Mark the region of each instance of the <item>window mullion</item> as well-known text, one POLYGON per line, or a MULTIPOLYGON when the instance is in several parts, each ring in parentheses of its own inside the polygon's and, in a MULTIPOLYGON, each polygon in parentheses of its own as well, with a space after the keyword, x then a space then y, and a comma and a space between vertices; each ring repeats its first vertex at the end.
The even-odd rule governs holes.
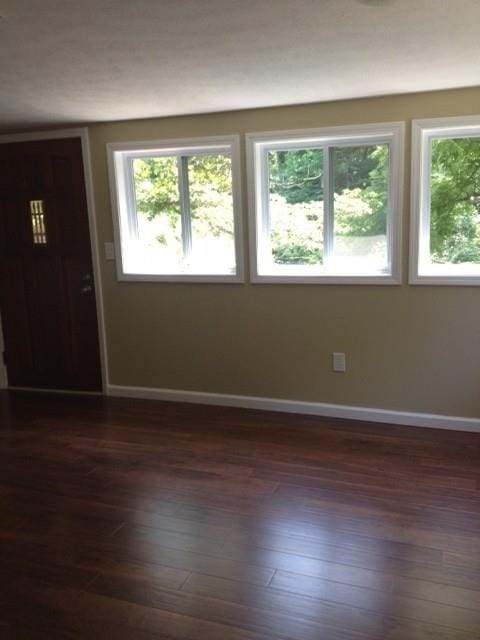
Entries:
POLYGON ((333 194, 333 170, 331 160, 331 156, 332 148, 325 144, 323 151, 323 240, 323 262, 325 267, 329 267, 333 255, 334 243, 334 217, 333 194))
POLYGON ((271 226, 270 203, 270 191, 269 187, 270 173, 268 158, 268 149, 262 149, 261 154, 261 177, 260 181, 262 192, 261 200, 264 204, 264 214, 261 221, 261 236, 262 240, 261 244, 262 250, 262 256, 264 260, 266 256, 272 256, 271 249, 271 226))
POLYGON ((394 200, 394 194, 392 181, 392 177, 394 174, 394 168, 393 147, 390 141, 387 143, 388 157, 387 193, 386 231, 387 245, 387 267, 390 272, 393 267, 395 240, 396 242, 395 234, 394 213, 393 215, 392 204, 394 200))
POLYGON ((184 259, 189 260, 192 250, 192 228, 191 221, 190 198, 188 172, 188 156, 178 156, 178 172, 179 184, 180 206, 181 219, 182 239, 182 243, 184 259))
POLYGON ((431 189, 430 191, 431 177, 432 147, 432 137, 427 136, 422 141, 423 146, 422 153, 421 179, 422 183, 421 190, 422 195, 421 208, 421 226, 418 240, 419 262, 422 265, 431 262, 430 249, 431 217, 431 189))
POLYGON ((136 192, 134 174, 134 158, 130 158, 125 162, 126 172, 126 181, 128 185, 126 191, 127 203, 128 201, 127 210, 128 215, 127 217, 129 237, 137 241, 139 237, 138 218, 136 208, 136 192))

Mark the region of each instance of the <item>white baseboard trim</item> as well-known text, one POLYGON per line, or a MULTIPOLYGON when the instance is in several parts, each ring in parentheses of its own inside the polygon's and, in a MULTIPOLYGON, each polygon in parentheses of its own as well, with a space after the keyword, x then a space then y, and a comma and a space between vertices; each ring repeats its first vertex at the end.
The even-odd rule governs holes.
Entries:
POLYGON ((58 389, 39 388, 33 387, 28 387, 8 386, 5 390, 11 391, 30 392, 35 393, 63 395, 78 395, 99 396, 103 395, 102 391, 84 391, 80 390, 58 389))
POLYGON ((480 433, 480 419, 474 418, 399 411, 382 409, 323 403, 237 395, 182 390, 112 385, 107 386, 107 395, 118 397, 151 399, 158 400, 224 406, 292 413, 393 424, 398 425, 476 432, 480 433))

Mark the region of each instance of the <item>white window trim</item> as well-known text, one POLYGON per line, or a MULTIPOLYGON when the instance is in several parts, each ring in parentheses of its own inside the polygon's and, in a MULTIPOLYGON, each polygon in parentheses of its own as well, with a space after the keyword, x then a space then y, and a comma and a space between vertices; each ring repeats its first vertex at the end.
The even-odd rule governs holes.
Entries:
MULTIPOLYGON (((470 275, 457 273, 447 274, 420 274, 420 260, 422 253, 421 244, 429 238, 430 229, 429 210, 429 192, 430 160, 429 147, 428 143, 431 138, 442 138, 480 136, 480 116, 455 117, 412 120, 412 157, 411 200, 410 250, 409 283, 413 285, 441 285, 474 286, 480 285, 480 265, 479 273, 470 275)), ((447 267, 452 271, 451 266, 447 267)))
MULTIPOLYGON (((112 209, 114 231, 117 281, 162 282, 239 283, 245 282, 244 269, 244 263, 240 161, 240 146, 238 134, 227 136, 214 136, 198 138, 136 141, 107 144, 107 151, 110 193, 112 209), (231 155, 232 171, 232 188, 236 274, 197 274, 193 273, 177 274, 137 274, 125 273, 123 269, 121 233, 121 208, 126 206, 125 199, 122 194, 130 192, 121 185, 126 175, 124 171, 116 171, 116 152, 123 152, 130 153, 136 157, 143 155, 149 157, 155 150, 163 155, 182 153, 197 154, 226 151, 231 155)), ((125 156, 117 156, 123 164, 125 156)))
POLYGON ((248 133, 246 137, 248 194, 249 198, 249 235, 251 279, 252 283, 335 284, 346 284, 399 285, 402 281, 402 270, 401 266, 404 177, 404 152, 405 122, 390 122, 385 123, 296 130, 248 133), (367 144, 376 141, 388 141, 390 145, 390 193, 391 213, 388 231, 391 256, 391 273, 384 275, 363 275, 359 276, 347 275, 262 275, 258 273, 257 240, 264 218, 259 211, 261 203, 266 197, 265 191, 269 186, 260 180, 259 153, 263 145, 268 144, 269 149, 278 143, 279 148, 286 143, 290 145, 296 143, 303 148, 320 144, 367 144), (258 183, 262 186, 263 194, 255 187, 258 183))

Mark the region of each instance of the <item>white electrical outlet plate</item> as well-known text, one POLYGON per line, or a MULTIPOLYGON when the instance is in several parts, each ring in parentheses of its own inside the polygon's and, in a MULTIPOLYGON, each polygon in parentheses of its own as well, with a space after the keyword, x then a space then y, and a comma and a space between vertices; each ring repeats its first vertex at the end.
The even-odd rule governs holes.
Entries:
POLYGON ((107 260, 115 260, 115 247, 113 242, 105 242, 104 244, 105 258, 107 260))
POLYGON ((334 352, 332 355, 332 365, 333 371, 338 372, 346 372, 346 357, 345 353, 338 352, 334 352))

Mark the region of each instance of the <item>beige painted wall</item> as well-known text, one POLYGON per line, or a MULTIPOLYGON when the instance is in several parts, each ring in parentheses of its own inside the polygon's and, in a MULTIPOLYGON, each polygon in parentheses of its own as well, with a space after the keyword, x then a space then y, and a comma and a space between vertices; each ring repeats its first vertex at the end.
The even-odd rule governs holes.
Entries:
MULTIPOLYGON (((90 129, 93 171, 100 246, 113 238, 105 146, 109 142, 203 136, 284 129, 403 120, 407 122, 403 273, 403 286, 382 286, 120 283, 115 280, 114 263, 102 261, 110 382, 117 384, 252 395, 454 415, 480 416, 480 291, 477 287, 407 286, 410 152, 410 122, 414 118, 480 114, 480 88, 218 114, 92 125, 90 129), (329 371, 331 351, 347 352, 347 373, 343 375, 329 371)), ((245 228, 247 220, 246 178, 243 174, 245 228)))

